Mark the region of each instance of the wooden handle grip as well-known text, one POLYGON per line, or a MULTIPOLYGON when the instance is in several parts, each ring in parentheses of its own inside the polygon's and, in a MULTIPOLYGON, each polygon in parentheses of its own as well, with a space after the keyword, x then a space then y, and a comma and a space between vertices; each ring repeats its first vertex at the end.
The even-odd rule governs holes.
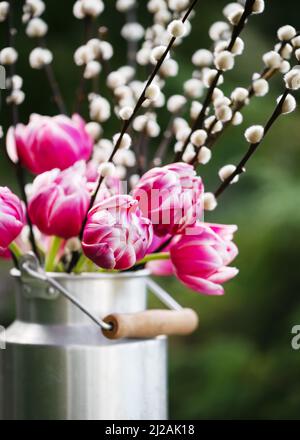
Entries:
POLYGON ((147 338, 152 338, 161 335, 186 335, 195 331, 198 326, 198 315, 191 309, 183 309, 179 311, 163 310, 150 310, 134 314, 113 314, 106 317, 104 321, 113 325, 113 329, 109 331, 103 329, 103 334, 109 339, 134 338, 132 339, 147 338))

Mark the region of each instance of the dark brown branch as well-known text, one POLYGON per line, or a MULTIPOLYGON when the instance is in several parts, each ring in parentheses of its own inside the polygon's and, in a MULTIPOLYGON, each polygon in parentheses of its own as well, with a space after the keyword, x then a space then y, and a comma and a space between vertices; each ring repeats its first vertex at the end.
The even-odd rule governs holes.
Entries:
MULTIPOLYGON (((208 90, 201 110, 192 127, 188 137, 187 138, 184 143, 182 151, 176 154, 175 158, 175 162, 181 160, 185 151, 190 143, 191 137, 194 131, 203 127, 204 122, 206 115, 207 110, 211 102, 214 91, 223 72, 221 70, 217 70, 217 74, 208 90)), ((231 51, 237 39, 243 30, 245 26, 246 22, 248 18, 252 13, 253 7, 255 0, 247 0, 244 11, 238 24, 234 26, 231 39, 227 48, 228 51, 231 51)))
POLYGON ((255 144, 251 144, 247 152, 238 165, 235 170, 218 188, 215 193, 215 197, 218 198, 229 186, 235 177, 243 173, 245 166, 250 159, 254 154, 263 141, 265 137, 275 122, 279 117, 282 113, 282 108, 286 98, 289 94, 289 90, 285 89, 284 93, 281 98, 272 115, 265 126, 264 131, 264 135, 261 141, 255 144))
MULTIPOLYGON (((35 254, 39 259, 39 254, 34 235, 33 228, 30 218, 28 214, 28 201, 25 189, 26 182, 24 170, 20 161, 15 164, 16 170, 16 174, 17 180, 21 195, 21 197, 25 204, 26 210, 26 215, 27 223, 29 227, 29 238, 32 249, 35 254)), ((16 30, 14 26, 14 17, 13 13, 14 9, 14 0, 9 0, 9 10, 7 19, 8 27, 8 46, 14 48, 15 46, 15 40, 16 30)), ((10 105, 12 113, 12 125, 14 129, 18 125, 19 121, 19 113, 18 106, 12 101, 10 105)), ((9 76, 11 80, 16 73, 16 67, 14 63, 9 66, 9 76)))

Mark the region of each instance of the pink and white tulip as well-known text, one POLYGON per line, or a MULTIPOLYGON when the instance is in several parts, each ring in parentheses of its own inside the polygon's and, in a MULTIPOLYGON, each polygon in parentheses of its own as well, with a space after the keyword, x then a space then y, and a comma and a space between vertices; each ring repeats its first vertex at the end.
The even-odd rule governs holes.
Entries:
POLYGON ((29 200, 29 215, 33 224, 37 226, 41 232, 47 235, 56 236, 64 239, 68 239, 79 235, 80 231, 90 203, 90 192, 88 188, 85 176, 85 167, 79 163, 68 169, 63 171, 56 169, 37 176, 33 183, 29 200))
POLYGON ((133 192, 133 197, 139 200, 139 204, 144 216, 150 219, 153 224, 155 234, 159 236, 180 234, 184 233, 187 228, 194 226, 197 220, 201 220, 203 212, 203 200, 204 188, 201 177, 197 177, 192 166, 184 163, 176 163, 160 168, 155 168, 146 173, 140 180, 133 192))
POLYGON ((151 222, 147 218, 143 218, 137 201, 130 196, 126 195, 118 195, 105 200, 97 205, 89 212, 87 221, 84 232, 82 245, 85 255, 98 266, 104 269, 108 269, 125 270, 130 268, 145 256, 153 238, 153 230, 151 222))
POLYGON ((24 208, 22 203, 18 197, 14 194, 6 187, 0 187, 0 256, 4 257, 8 257, 8 248, 14 240, 18 237, 22 230, 26 222, 24 208))
POLYGON ((238 254, 238 250, 236 246, 232 241, 233 233, 237 230, 237 226, 215 225, 205 224, 199 224, 199 233, 194 235, 182 235, 170 249, 171 259, 174 269, 176 275, 183 284, 197 292, 209 295, 224 295, 224 290, 222 284, 236 276, 239 271, 235 268, 228 266, 238 254))
POLYGON ((52 117, 33 114, 30 119, 28 125, 18 124, 15 129, 10 127, 7 137, 7 150, 11 160, 15 163, 19 161, 29 170, 34 174, 40 174, 55 168, 63 170, 71 166, 76 162, 80 160, 88 160, 91 155, 93 147, 93 143, 92 139, 85 129, 85 122, 79 115, 75 114, 72 118, 62 115, 52 117))

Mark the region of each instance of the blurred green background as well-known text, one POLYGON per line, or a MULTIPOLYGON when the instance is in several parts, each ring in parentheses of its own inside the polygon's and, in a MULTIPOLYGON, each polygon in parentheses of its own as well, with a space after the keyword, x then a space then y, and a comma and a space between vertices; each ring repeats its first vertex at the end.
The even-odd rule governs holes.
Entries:
MULTIPOLYGON (((236 240, 241 253, 235 264, 240 268, 240 275, 226 286, 226 294, 223 298, 204 297, 188 291, 175 280, 159 279, 160 283, 186 306, 192 306, 199 312, 201 323, 199 331, 191 337, 170 340, 170 415, 173 419, 298 419, 300 415, 300 353, 291 349, 291 328, 300 322, 300 292, 299 269, 300 219, 299 193, 300 187, 300 138, 299 111, 280 119, 247 169, 239 184, 230 188, 215 212, 207 217, 209 221, 239 224, 236 240)), ((248 86, 253 72, 262 70, 261 55, 274 47, 277 27, 290 23, 299 29, 299 14, 294 0, 285 0, 284 5, 278 0, 267 2, 265 14, 252 17, 243 36, 246 43, 245 54, 238 60, 236 70, 228 75, 223 89, 229 92, 234 86, 248 86)), ((81 71, 72 64, 72 54, 84 38, 83 25, 71 16, 72 1, 46 0, 47 9, 45 17, 50 26, 48 43, 55 56, 55 70, 64 95, 71 110, 75 91, 81 71)), ((256 98, 244 113, 245 121, 241 127, 229 129, 216 149, 213 160, 203 171, 207 190, 214 190, 218 184, 217 171, 223 163, 236 163, 247 147, 242 135, 247 125, 264 123, 272 112, 276 98, 281 92, 283 85, 281 77, 273 80, 270 94, 265 98, 256 98)), ((180 65, 180 75, 168 82, 169 93, 181 93, 183 81, 192 73, 191 56, 196 49, 210 46, 207 32, 211 23, 222 18, 222 8, 227 2, 213 0, 200 2, 192 33, 175 52, 180 65)), ((49 89, 42 72, 29 70, 28 55, 34 44, 21 31, 18 35, 19 58, 18 71, 23 77, 27 98, 21 109, 21 118, 25 122, 31 112, 54 114, 56 110, 49 97, 49 89)), ((98 24, 109 27, 109 39, 114 42, 117 48, 112 64, 117 67, 125 63, 126 48, 118 33, 124 20, 122 15, 114 11, 112 0, 106 2, 106 10, 98 24)), ((1 264, 1 277, 0 323, 6 324, 13 318, 12 295, 7 273, 8 264, 1 264), (9 292, 9 297, 4 298, 4 292, 9 292)), ((0 184, 16 188, 13 171, 7 162, 1 140, 0 184)), ((117 120, 112 118, 105 127, 105 137, 118 130, 117 120)), ((144 1, 139 1, 141 18, 146 24, 149 20, 144 1)), ((1 109, 1 122, 6 127, 9 120, 7 110, 1 109)), ((4 24, 0 24, 1 46, 5 44, 4 24)), ((166 124, 166 114, 161 111, 161 126, 166 124)), ((99 90, 105 95, 103 76, 99 90)))

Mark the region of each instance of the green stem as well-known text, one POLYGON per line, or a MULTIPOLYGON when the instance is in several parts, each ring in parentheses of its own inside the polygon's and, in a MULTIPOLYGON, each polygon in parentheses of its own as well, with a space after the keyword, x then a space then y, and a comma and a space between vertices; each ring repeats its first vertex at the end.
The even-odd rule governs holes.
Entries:
POLYGON ((170 253, 168 252, 161 252, 163 253, 150 254, 144 257, 144 258, 135 264, 138 266, 143 265, 147 263, 152 261, 165 260, 169 260, 170 258, 170 253))
POLYGON ((87 257, 83 254, 82 254, 75 267, 73 271, 74 273, 79 274, 82 272, 83 272, 83 270, 88 261, 87 257))
POLYGON ((53 237, 52 240, 51 244, 50 249, 46 257, 45 266, 45 271, 48 272, 53 272, 55 268, 55 261, 59 250, 63 241, 64 240, 58 237, 53 237))
POLYGON ((22 258, 23 253, 19 246, 14 242, 9 246, 9 248, 16 258, 19 259, 21 256, 22 258))

